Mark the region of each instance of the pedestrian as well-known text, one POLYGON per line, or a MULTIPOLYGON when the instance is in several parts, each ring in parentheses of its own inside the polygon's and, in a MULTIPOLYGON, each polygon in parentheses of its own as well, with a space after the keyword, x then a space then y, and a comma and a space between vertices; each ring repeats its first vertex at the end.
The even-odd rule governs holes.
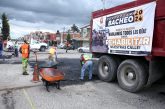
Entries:
POLYGON ((69 42, 70 41, 67 41, 66 46, 66 54, 69 49, 71 45, 69 42))
POLYGON ((55 58, 56 52, 55 54, 56 50, 56 49, 54 45, 54 43, 51 48, 49 50, 49 58, 48 56, 49 62, 49 66, 50 66, 56 61, 55 58))
POLYGON ((57 63, 57 46, 55 46, 55 60, 57 63))
POLYGON ((93 63, 91 59, 92 59, 92 54, 82 54, 80 60, 80 62, 82 66, 81 71, 80 80, 84 80, 85 71, 86 73, 88 70, 89 76, 89 80, 93 79, 92 78, 93 67, 93 63))
POLYGON ((68 50, 68 42, 66 42, 66 54, 68 50))
POLYGON ((24 40, 24 44, 22 44, 20 48, 20 52, 22 55, 22 61, 23 69, 23 73, 21 74, 25 75, 29 75, 27 72, 28 61, 30 52, 30 46, 26 40, 24 40))
POLYGON ((18 47, 17 40, 14 45, 14 53, 15 57, 18 57, 18 47))
POLYGON ((3 47, 2 37, 1 39, 0 37, 0 57, 2 57, 3 47))

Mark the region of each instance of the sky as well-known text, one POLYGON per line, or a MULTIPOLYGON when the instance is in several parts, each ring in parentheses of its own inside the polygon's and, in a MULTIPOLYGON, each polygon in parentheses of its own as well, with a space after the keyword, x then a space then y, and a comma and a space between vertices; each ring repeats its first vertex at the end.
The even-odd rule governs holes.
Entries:
POLYGON ((37 31, 50 32, 54 32, 54 33, 58 30, 61 32, 66 31, 74 24, 79 27, 79 28, 88 24, 89 24, 91 13, 92 12, 104 8, 102 7, 108 8, 112 7, 129 2, 134 1, 132 0, 103 0, 105 1, 104 6, 102 0, 0 0, 0 15, 2 15, 2 13, 6 13, 7 16, 9 20, 10 28, 10 36, 13 38, 21 37, 31 32, 37 31))

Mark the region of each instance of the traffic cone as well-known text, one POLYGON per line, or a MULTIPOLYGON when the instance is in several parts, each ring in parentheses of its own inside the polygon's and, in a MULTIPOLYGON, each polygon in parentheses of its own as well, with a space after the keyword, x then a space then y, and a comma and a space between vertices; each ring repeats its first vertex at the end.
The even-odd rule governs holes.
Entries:
POLYGON ((32 82, 39 82, 39 78, 38 65, 36 64, 35 63, 34 68, 33 77, 32 82))

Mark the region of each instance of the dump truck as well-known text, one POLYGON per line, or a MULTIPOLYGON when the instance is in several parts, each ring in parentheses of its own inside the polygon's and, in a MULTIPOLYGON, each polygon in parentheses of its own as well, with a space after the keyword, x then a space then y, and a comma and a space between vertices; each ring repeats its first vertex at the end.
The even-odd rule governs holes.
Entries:
POLYGON ((99 58, 98 63, 98 77, 102 80, 107 82, 111 82, 117 80, 120 87, 125 90, 131 92, 137 92, 143 89, 143 88, 151 86, 153 83, 163 77, 165 72, 165 10, 165 0, 138 0, 131 2, 117 6, 107 9, 103 9, 93 12, 92 11, 91 28, 90 49, 94 56, 94 57, 99 58))

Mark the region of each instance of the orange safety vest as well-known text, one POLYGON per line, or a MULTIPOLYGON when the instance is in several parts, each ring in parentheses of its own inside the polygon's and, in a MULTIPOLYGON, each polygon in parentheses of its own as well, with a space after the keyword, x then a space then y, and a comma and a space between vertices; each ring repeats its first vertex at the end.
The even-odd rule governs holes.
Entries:
POLYGON ((22 56, 24 58, 29 58, 29 45, 28 44, 24 44, 21 46, 22 56))

